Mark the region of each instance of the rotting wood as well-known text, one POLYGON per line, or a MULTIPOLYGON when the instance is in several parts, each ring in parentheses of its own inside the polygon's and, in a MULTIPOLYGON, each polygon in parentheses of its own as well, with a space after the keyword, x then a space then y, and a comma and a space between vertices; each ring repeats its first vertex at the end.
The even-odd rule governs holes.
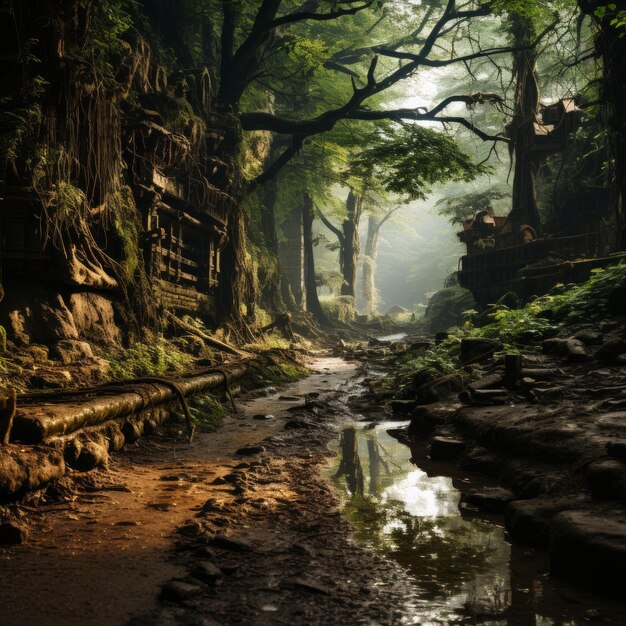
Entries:
MULTIPOLYGON (((15 417, 13 433, 15 439, 23 443, 36 444, 54 435, 64 435, 88 426, 95 426, 114 419, 121 419, 145 410, 176 400, 178 396, 170 384, 162 382, 141 382, 141 378, 122 386, 114 384, 86 390, 76 390, 74 400, 67 391, 62 402, 55 402, 53 397, 46 398, 46 394, 42 394, 42 401, 28 406, 20 406, 15 417)), ((228 366, 222 366, 218 371, 214 370, 170 381, 178 387, 183 397, 217 388, 241 378, 248 372, 249 365, 246 361, 228 366)))
POLYGON ((220 341, 210 336, 189 324, 186 323, 171 313, 166 310, 165 315, 170 322, 191 334, 195 335, 213 347, 218 349, 241 357, 246 353, 230 345, 220 341))

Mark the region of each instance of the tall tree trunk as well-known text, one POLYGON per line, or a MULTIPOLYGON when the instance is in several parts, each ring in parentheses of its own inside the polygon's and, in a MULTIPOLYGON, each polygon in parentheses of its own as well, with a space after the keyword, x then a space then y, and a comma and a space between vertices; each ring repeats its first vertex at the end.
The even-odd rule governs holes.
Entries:
POLYGON ((313 198, 305 192, 302 212, 303 230, 304 272, 306 307, 313 315, 320 324, 328 326, 330 323, 321 306, 318 295, 315 274, 315 264, 312 228, 315 217, 313 198))
MULTIPOLYGON (((539 232, 541 223, 537 205, 535 181, 538 165, 533 161, 532 150, 534 138, 534 125, 538 112, 539 98, 536 48, 515 52, 513 72, 516 83, 514 114, 511 132, 514 163, 514 177, 512 194, 513 204, 508 220, 515 233, 520 225, 527 224, 539 232)), ((536 36, 532 20, 526 17, 514 14, 510 18, 510 26, 515 46, 529 45, 536 36)))
MULTIPOLYGON (((626 207, 626 39, 623 28, 616 28, 611 22, 615 17, 615 13, 608 10, 603 19, 599 20, 600 31, 596 39, 596 48, 602 59, 604 68, 602 94, 608 115, 609 143, 615 166, 615 187, 617 202, 617 213, 622 231, 621 247, 626 249, 626 230, 624 226, 624 211, 626 207)), ((598 0, 579 0, 579 5, 583 13, 593 16, 597 7, 609 4, 598 0)), ((626 1, 615 2, 617 11, 626 10, 626 1)))
POLYGON ((375 316, 377 312, 376 307, 376 298, 375 275, 378 241, 381 221, 377 215, 369 215, 368 228, 363 259, 362 288, 362 292, 365 305, 365 313, 369 316, 375 316))
POLYGON ((343 277, 343 281, 341 289, 341 295, 355 297, 355 288, 358 258, 360 253, 359 228, 360 219, 362 214, 363 201, 363 197, 355 194, 351 189, 346 204, 347 212, 347 216, 342 225, 343 235, 343 246, 341 251, 344 257, 340 260, 340 264, 343 277))
POLYGON ((305 284, 304 277, 304 251, 303 228, 303 209, 302 205, 295 203, 289 214, 280 226, 283 236, 279 246, 279 253, 281 277, 281 287, 283 300, 292 310, 306 310, 305 284))
POLYGON ((274 314, 284 310, 285 304, 282 298, 280 262, 277 232, 276 233, 275 210, 277 195, 275 181, 269 181, 260 191, 262 196, 260 205, 261 217, 261 226, 264 248, 274 263, 266 263, 260 270, 259 281, 262 287, 261 300, 263 307, 274 314))

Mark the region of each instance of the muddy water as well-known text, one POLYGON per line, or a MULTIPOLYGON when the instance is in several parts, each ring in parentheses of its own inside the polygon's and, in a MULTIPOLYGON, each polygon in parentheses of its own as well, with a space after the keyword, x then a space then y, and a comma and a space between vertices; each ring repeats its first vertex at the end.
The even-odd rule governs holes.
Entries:
POLYGON ((404 567, 412 582, 412 591, 402 609, 403 623, 427 626, 443 624, 470 624, 522 626, 573 625, 593 623, 626 624, 625 608, 549 579, 547 557, 542 553, 509 544, 500 516, 485 517, 459 507, 462 491, 489 485, 484 481, 468 475, 455 465, 429 462, 424 446, 415 445, 410 449, 392 436, 398 422, 380 424, 373 428, 361 423, 347 427, 334 445, 337 455, 328 473, 344 501, 344 513, 355 527, 355 540, 383 553, 404 567))

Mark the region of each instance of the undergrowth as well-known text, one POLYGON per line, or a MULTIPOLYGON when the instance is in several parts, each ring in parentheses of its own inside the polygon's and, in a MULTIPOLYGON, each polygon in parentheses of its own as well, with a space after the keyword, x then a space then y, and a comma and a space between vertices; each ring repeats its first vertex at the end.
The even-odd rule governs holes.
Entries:
POLYGON ((107 357, 113 377, 117 379, 126 379, 184 371, 192 362, 192 357, 174 346, 162 337, 156 337, 151 343, 137 342, 122 351, 107 357))
POLYGON ((215 397, 209 394, 198 396, 194 396, 188 401, 191 414, 195 422, 202 427, 213 429, 217 429, 228 415, 228 411, 224 407, 215 397))
POLYGON ((571 335, 575 328, 600 322, 609 316, 607 304, 610 293, 616 288, 626 284, 626 264, 619 264, 603 269, 593 270, 590 280, 578 285, 557 285, 550 294, 537 297, 519 309, 494 304, 482 317, 483 324, 479 326, 473 321, 479 315, 474 311, 466 311, 467 320, 462 327, 450 329, 448 338, 440 344, 429 349, 413 349, 401 360, 399 374, 401 378, 421 369, 434 368, 444 376, 459 371, 461 364, 459 360, 461 339, 468 337, 495 339, 501 343, 503 352, 540 352, 542 340, 559 335, 571 335))

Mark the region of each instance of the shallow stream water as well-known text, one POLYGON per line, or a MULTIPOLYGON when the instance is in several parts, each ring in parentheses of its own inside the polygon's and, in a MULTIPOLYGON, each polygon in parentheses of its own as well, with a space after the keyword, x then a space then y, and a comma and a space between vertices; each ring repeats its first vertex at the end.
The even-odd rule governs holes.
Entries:
POLYGON ((456 465, 430 462, 425 445, 406 446, 393 436, 400 425, 396 422, 373 426, 360 422, 347 427, 333 446, 336 456, 329 470, 329 475, 344 501, 344 513, 355 527, 355 540, 383 553, 404 568, 412 581, 412 590, 402 610, 404 623, 424 625, 463 624, 531 626, 626 623, 624 607, 572 588, 548 577, 547 556, 540 552, 509 544, 501 516, 486 516, 459 507, 462 491, 489 486, 488 480, 469 475, 456 465))

